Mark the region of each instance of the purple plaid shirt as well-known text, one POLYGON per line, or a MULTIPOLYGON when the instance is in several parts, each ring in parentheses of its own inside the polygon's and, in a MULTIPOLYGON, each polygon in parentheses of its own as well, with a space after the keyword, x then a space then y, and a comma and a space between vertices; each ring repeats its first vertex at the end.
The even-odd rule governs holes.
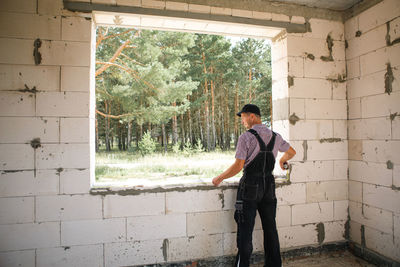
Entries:
MULTIPOLYGON (((239 137, 237 145, 235 158, 245 160, 245 167, 254 159, 259 152, 260 148, 256 137, 251 133, 246 131, 239 137)), ((272 132, 266 125, 262 124, 257 124, 252 127, 258 134, 262 139, 267 146, 270 140, 272 136, 272 132)), ((275 144, 273 149, 273 153, 276 158, 278 151, 282 152, 286 152, 290 148, 290 144, 284 140, 280 134, 276 133, 275 144)))

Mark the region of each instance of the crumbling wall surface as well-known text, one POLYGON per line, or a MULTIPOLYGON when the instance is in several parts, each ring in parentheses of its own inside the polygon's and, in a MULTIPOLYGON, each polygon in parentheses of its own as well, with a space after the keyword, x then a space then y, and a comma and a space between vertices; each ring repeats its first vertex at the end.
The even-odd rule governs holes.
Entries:
POLYGON ((348 79, 347 83, 349 114, 348 128, 349 138, 349 194, 350 240, 362 247, 393 260, 400 262, 400 122, 400 2, 396 0, 384 0, 382 2, 345 22, 346 45, 346 56, 348 79))
MULTIPOLYGON (((94 64, 92 23, 90 14, 74 13, 62 9, 62 1, 44 0, 1 0, 0 6, 0 266, 125 266, 186 261, 235 254, 235 228, 233 217, 235 190, 226 188, 215 189, 163 191, 138 194, 90 194, 90 185, 93 178, 94 128, 94 93, 93 74, 94 64)), ((277 188, 278 205, 277 220, 282 249, 288 249, 299 246, 318 245, 345 240, 345 225, 347 218, 347 113, 343 23, 336 21, 291 16, 252 9, 242 1, 232 2, 244 6, 243 10, 229 7, 146 0, 139 1, 99 0, 93 3, 128 5, 150 9, 160 9, 209 14, 276 21, 284 24, 306 24, 310 32, 282 34, 274 40, 273 65, 274 128, 285 136, 299 152, 294 160, 291 184, 277 188)), ((254 235, 254 251, 262 251, 262 229, 257 219, 254 235)), ((371 143, 366 143, 368 157, 374 158, 386 153, 397 143, 391 141, 377 156, 371 143)), ((389 208, 399 208, 393 198, 385 202, 389 208)), ((396 96, 396 82, 392 82, 390 97, 396 96)), ((391 125, 395 125, 399 117, 388 114, 391 125)), ((396 62, 392 58, 391 70, 396 77, 396 62)), ((394 171, 398 162, 393 156, 390 160, 394 171)), ((376 190, 367 183, 363 193, 376 190)), ((366 238, 374 228, 365 225, 366 238)), ((398 217, 394 217, 394 229, 398 232, 398 217)), ((378 189, 397 193, 384 185, 378 189)), ((387 191, 378 191, 385 196, 387 191)))

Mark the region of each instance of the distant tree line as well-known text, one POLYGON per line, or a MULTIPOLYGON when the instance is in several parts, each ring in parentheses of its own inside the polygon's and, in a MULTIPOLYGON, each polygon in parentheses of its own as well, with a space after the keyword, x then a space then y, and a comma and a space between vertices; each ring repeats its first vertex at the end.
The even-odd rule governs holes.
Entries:
POLYGON ((264 121, 271 121, 271 63, 270 46, 266 41, 246 38, 237 40, 222 36, 189 33, 107 27, 97 27, 96 56, 96 152, 103 144, 108 152, 116 143, 121 151, 133 146, 137 147, 145 132, 150 132, 152 136, 166 152, 168 144, 195 144, 201 141, 206 151, 211 151, 218 147, 226 151, 236 145, 238 137, 244 129, 240 125, 239 117, 235 115, 244 103, 253 103, 260 106, 264 121))

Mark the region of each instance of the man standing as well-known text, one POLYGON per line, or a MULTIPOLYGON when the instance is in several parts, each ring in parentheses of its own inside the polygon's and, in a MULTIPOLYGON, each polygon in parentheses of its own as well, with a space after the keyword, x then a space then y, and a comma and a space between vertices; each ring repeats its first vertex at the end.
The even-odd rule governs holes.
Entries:
POLYGON ((225 179, 229 178, 235 175, 244 168, 243 176, 240 180, 235 207, 235 220, 238 226, 237 235, 237 243, 238 251, 235 266, 240 267, 248 267, 250 263, 250 257, 253 249, 252 242, 252 236, 256 214, 256 209, 259 212, 262 224, 264 235, 264 250, 265 256, 264 266, 282 266, 279 242, 275 219, 277 200, 275 194, 275 181, 272 172, 274 168, 276 155, 277 156, 278 151, 285 152, 279 162, 282 169, 285 169, 283 165, 296 154, 295 150, 278 134, 269 129, 261 123, 260 109, 255 105, 247 103, 237 115, 241 118, 242 123, 248 130, 239 137, 236 150, 235 161, 226 171, 216 177, 212 181, 216 187, 225 179))

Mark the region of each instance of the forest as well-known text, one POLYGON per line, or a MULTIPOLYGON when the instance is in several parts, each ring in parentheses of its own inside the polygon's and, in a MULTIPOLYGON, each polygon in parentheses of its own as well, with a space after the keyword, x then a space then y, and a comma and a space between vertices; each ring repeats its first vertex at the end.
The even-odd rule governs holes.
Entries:
POLYGON ((142 139, 147 136, 156 142, 158 152, 166 152, 173 146, 201 146, 205 151, 226 150, 234 148, 240 134, 245 130, 241 125, 239 117, 235 115, 245 103, 252 103, 260 106, 263 122, 268 124, 271 120, 271 49, 268 41, 255 39, 193 33, 110 27, 98 27, 96 33, 96 151, 102 150, 109 151, 115 148, 121 151, 138 148, 142 139))

